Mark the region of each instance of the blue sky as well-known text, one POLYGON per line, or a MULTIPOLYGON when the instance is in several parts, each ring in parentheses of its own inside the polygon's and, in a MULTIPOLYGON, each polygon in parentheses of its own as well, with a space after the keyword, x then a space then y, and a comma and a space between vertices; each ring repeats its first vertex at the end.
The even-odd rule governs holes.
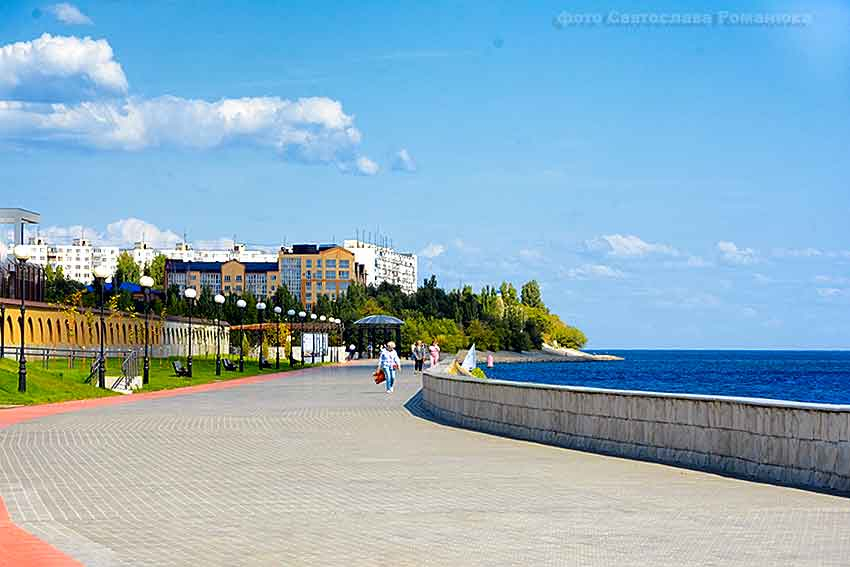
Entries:
POLYGON ((399 248, 420 252, 422 276, 433 271, 445 286, 538 278, 548 305, 587 332, 593 347, 846 348, 850 323, 850 6, 847 2, 692 2, 687 11, 712 14, 709 26, 562 25, 576 14, 682 13, 677 3, 578 2, 288 3, 78 1, 68 5, 13 0, 0 5, 0 116, 0 184, 4 205, 37 209, 51 238, 67 239, 77 224, 111 241, 131 241, 144 220, 148 236, 170 240, 185 230, 193 241, 233 238, 257 244, 351 238, 357 229, 388 234, 399 248), (718 21, 721 12, 804 15, 805 24, 791 26, 735 25, 718 21))

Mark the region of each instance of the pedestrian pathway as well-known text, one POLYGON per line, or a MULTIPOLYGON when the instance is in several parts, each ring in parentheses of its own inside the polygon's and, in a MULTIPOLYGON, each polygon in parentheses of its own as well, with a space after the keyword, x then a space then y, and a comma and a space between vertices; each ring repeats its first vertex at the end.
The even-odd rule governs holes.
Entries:
MULTIPOLYGON (((718 477, 714 475, 538 445, 445 426, 424 417, 417 403, 418 378, 406 367, 393 396, 372 383, 369 365, 322 368, 164 396, 109 398, 129 401, 80 407, 54 415, 31 415, 15 424, 0 411, 0 493, 16 530, 20 529, 83 565, 725 565, 845 565, 850 549, 850 499, 718 477)), ((0 566, 6 555, 0 534, 0 566)))

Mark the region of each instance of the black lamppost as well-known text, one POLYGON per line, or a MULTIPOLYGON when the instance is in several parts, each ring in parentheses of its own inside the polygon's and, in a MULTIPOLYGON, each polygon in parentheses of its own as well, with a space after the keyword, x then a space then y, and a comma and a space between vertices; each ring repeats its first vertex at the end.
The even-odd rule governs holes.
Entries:
POLYGON ((28 246, 21 244, 14 247, 14 255, 18 262, 19 281, 20 283, 18 291, 20 295, 20 335, 21 333, 19 364, 19 369, 18 392, 25 393, 27 389, 27 376, 25 350, 25 311, 26 313, 24 286, 25 288, 24 267, 27 261, 32 256, 28 246))
POLYGON ((0 360, 5 359, 5 311, 6 309, 5 304, 0 304, 0 360))
POLYGON ((193 288, 189 287, 184 290, 184 295, 188 301, 188 338, 187 377, 191 379, 193 375, 192 368, 193 361, 192 352, 192 320, 193 304, 198 292, 193 288))
POLYGON ((311 344, 311 364, 315 363, 316 338, 315 326, 315 322, 318 317, 316 313, 311 313, 310 318, 313 323, 311 326, 311 335, 312 339, 311 344))
POLYGON ((149 319, 150 303, 151 289, 155 283, 152 277, 145 275, 140 278, 139 282, 144 291, 145 307, 145 345, 143 367, 143 384, 149 384, 149 369, 150 365, 149 352, 149 319))
POLYGON ((239 316, 240 334, 239 338, 240 342, 239 372, 244 372, 244 330, 242 327, 244 319, 244 311, 247 306, 247 302, 243 299, 239 299, 236 304, 239 309, 239 316))
POLYGON ((99 284, 100 290, 99 304, 100 330, 100 346, 98 366, 98 387, 102 388, 106 388, 105 371, 105 334, 106 330, 105 321, 105 286, 106 280, 111 273, 105 265, 100 265, 94 268, 94 275, 99 284))
MULTIPOLYGON (((325 336, 324 325, 319 325, 320 330, 319 335, 320 339, 321 357, 321 362, 324 363, 325 361, 325 336)), ((327 321, 327 317, 324 315, 319 316, 319 320, 323 323, 327 321)))
POLYGON ((221 334, 221 322, 222 306, 225 302, 226 298, 220 294, 216 294, 214 297, 214 301, 217 305, 216 320, 216 328, 217 332, 216 339, 216 376, 221 376, 221 354, 220 350, 221 334))
POLYGON ((301 360, 301 366, 303 367, 305 363, 304 342, 304 327, 306 316, 306 312, 302 310, 303 311, 299 311, 298 315, 300 319, 300 338, 301 360))
POLYGON ((293 335, 294 318, 296 314, 295 309, 289 309, 287 312, 287 319, 289 323, 289 331, 288 336, 289 348, 289 352, 290 368, 294 367, 294 355, 292 339, 293 335))
POLYGON ((276 361, 275 365, 276 369, 280 369, 280 329, 282 308, 279 306, 274 306, 274 312, 276 316, 276 361))
POLYGON ((266 304, 263 302, 259 302, 255 305, 258 312, 258 319, 260 331, 260 334, 258 346, 259 352, 258 357, 258 361, 259 369, 263 369, 264 365, 263 352, 263 343, 264 337, 263 318, 264 312, 266 308, 266 304))

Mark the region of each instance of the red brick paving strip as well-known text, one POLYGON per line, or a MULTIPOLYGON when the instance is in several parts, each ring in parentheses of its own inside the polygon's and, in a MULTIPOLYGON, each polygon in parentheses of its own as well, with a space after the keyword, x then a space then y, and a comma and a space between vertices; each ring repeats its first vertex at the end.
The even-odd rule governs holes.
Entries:
MULTIPOLYGON (((173 397, 183 395, 225 389, 241 385, 257 383, 278 379, 284 376, 302 374, 304 370, 256 376, 146 393, 56 403, 22 407, 0 410, 0 429, 28 420, 90 408, 116 405, 145 400, 173 397)), ((81 564, 52 546, 13 524, 9 516, 2 498, 0 498, 0 567, 81 567, 81 564)))

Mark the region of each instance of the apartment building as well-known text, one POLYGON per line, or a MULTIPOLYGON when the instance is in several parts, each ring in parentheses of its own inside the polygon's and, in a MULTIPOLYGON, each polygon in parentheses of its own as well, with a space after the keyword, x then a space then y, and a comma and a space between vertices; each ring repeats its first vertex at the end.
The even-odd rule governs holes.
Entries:
POLYGON ((309 308, 314 305, 321 295, 333 300, 346 291, 352 283, 365 283, 365 274, 363 266, 357 263, 352 252, 341 246, 334 244, 296 244, 289 248, 282 248, 279 254, 279 270, 282 284, 304 305, 309 308))
POLYGON ((188 286, 198 291, 207 286, 215 295, 220 293, 224 295, 250 293, 259 298, 273 295, 281 283, 277 262, 240 262, 236 260, 229 260, 225 262, 188 262, 180 260, 166 260, 165 281, 166 286, 177 285, 183 292, 188 286))
POLYGON ((359 240, 344 240, 343 247, 354 254, 356 262, 365 268, 365 284, 377 286, 384 282, 399 286, 404 293, 411 294, 416 292, 418 281, 417 271, 418 267, 417 255, 410 253, 401 253, 389 247, 359 240))
POLYGON ((94 280, 93 273, 95 266, 105 265, 110 273, 114 274, 117 268, 117 261, 120 252, 118 246, 93 246, 91 242, 84 238, 75 238, 70 245, 50 245, 44 237, 36 236, 29 239, 28 244, 31 250, 32 256, 31 262, 41 266, 61 267, 65 277, 90 285, 94 280))

